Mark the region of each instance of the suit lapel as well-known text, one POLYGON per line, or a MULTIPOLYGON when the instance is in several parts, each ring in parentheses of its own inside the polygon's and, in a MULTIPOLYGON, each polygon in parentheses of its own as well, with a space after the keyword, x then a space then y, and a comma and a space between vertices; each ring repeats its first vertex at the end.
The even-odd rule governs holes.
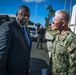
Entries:
POLYGON ((15 28, 14 26, 15 31, 14 29, 15 33, 18 33, 16 34, 20 37, 17 38, 21 38, 20 39, 25 48, 25 44, 27 48, 28 47, 27 40, 26 40, 21 28, 18 24, 17 22, 14 24, 15 28))

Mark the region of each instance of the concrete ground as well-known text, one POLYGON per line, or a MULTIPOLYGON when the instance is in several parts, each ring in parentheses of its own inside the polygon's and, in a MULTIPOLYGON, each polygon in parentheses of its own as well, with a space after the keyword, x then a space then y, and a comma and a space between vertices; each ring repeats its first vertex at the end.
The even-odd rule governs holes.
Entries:
POLYGON ((46 31, 45 37, 46 39, 45 38, 46 42, 43 42, 43 48, 42 49, 38 48, 39 49, 36 48, 37 44, 37 41, 33 41, 32 44, 31 56, 30 63, 30 75, 48 75, 46 74, 49 64, 49 59, 51 55, 52 42, 52 38, 53 38, 50 33, 46 31))

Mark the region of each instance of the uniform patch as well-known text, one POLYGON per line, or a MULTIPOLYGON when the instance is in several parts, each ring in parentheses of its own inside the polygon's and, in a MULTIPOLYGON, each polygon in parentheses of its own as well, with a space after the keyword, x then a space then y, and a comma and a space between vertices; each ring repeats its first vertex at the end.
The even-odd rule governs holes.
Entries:
POLYGON ((68 51, 71 52, 75 50, 76 49, 76 45, 74 43, 70 43, 72 44, 68 47, 68 51))

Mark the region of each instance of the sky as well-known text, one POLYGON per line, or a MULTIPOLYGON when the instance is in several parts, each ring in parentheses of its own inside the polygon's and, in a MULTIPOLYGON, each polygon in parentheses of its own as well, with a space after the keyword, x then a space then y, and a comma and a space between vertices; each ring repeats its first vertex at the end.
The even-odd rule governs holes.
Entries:
MULTIPOLYGON (((48 11, 46 8, 47 6, 51 5, 55 11, 62 9, 64 9, 68 11, 70 11, 70 8, 72 10, 73 5, 75 5, 76 4, 76 0, 69 0, 66 1, 66 5, 65 2, 65 0, 0 0, 0 13, 7 14, 14 14, 15 15, 18 9, 21 5, 25 5, 29 7, 30 9, 30 13, 31 11, 30 16, 30 21, 37 23, 39 23, 45 27, 45 17, 47 17, 48 11), (72 1, 71 6, 70 3, 71 1, 72 1)), ((52 19, 51 17, 50 21, 51 23, 52 19)))

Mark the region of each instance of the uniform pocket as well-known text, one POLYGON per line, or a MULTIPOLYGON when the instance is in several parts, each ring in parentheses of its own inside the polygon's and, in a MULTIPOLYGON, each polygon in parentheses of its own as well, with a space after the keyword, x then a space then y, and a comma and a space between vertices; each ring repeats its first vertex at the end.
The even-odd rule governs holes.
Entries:
POLYGON ((56 62, 60 65, 57 65, 57 69, 55 70, 59 73, 60 72, 65 72, 69 70, 69 56, 67 50, 63 45, 59 45, 59 49, 57 50, 59 50, 57 54, 58 62, 56 62))

